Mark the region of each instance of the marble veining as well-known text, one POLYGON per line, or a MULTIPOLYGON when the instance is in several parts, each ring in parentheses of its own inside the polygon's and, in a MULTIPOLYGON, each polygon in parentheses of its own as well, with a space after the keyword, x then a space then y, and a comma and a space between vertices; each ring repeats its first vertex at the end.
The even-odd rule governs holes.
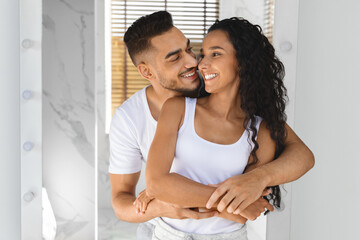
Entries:
POLYGON ((73 0, 69 1, 64 0, 50 1, 43 0, 43 184, 48 190, 50 202, 53 208, 58 227, 56 240, 72 240, 95 239, 95 175, 94 171, 95 163, 95 100, 94 93, 95 85, 94 68, 95 64, 94 55, 95 48, 94 41, 94 1, 73 0))
MULTIPOLYGON (((93 11, 86 11, 77 9, 72 5, 66 1, 64 0, 58 0, 62 3, 69 9, 74 12, 79 14, 88 15, 93 15, 93 11)), ((75 2, 74 0, 72 3, 75 2)))
POLYGON ((93 109, 94 107, 94 94, 92 90, 89 86, 90 82, 85 66, 86 68, 85 62, 86 64, 86 50, 85 46, 86 42, 85 39, 85 35, 84 33, 86 29, 86 23, 84 19, 84 16, 80 16, 80 25, 76 23, 74 23, 76 27, 77 27, 79 31, 80 45, 82 62, 81 71, 82 71, 84 87, 85 87, 85 91, 87 95, 87 101, 88 109, 93 109))

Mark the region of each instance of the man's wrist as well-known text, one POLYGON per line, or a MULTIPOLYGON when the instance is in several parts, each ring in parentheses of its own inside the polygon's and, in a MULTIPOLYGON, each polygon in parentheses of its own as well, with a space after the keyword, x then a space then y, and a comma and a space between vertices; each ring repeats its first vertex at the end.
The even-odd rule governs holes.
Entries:
POLYGON ((256 168, 250 172, 248 173, 254 175, 256 179, 258 179, 259 183, 260 181, 264 187, 265 188, 269 186, 270 186, 272 178, 271 179, 271 175, 264 166, 259 166, 261 167, 256 168))

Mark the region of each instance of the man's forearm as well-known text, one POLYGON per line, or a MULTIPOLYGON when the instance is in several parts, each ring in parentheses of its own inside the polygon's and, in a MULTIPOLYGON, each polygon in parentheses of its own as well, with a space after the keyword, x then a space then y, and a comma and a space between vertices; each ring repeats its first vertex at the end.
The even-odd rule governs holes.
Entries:
POLYGON ((272 186, 287 183, 296 180, 302 176, 314 166, 314 156, 310 150, 301 142, 293 142, 295 143, 288 144, 284 150, 279 157, 271 162, 259 167, 254 169, 246 174, 255 175, 260 179, 264 179, 266 186, 272 186))
POLYGON ((130 222, 139 223, 148 221, 156 217, 160 216, 159 208, 157 207, 158 203, 156 200, 150 202, 145 213, 143 214, 136 213, 136 209, 133 204, 136 198, 132 194, 128 193, 120 193, 113 199, 113 203, 112 203, 114 211, 116 215, 120 220, 130 222))

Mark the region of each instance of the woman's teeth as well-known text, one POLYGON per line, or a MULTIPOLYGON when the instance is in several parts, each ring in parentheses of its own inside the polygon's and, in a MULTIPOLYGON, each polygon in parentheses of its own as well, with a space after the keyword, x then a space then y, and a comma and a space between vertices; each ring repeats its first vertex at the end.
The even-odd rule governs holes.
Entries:
POLYGON ((207 74, 209 75, 205 75, 205 79, 208 80, 216 77, 217 76, 219 75, 217 74, 207 74))

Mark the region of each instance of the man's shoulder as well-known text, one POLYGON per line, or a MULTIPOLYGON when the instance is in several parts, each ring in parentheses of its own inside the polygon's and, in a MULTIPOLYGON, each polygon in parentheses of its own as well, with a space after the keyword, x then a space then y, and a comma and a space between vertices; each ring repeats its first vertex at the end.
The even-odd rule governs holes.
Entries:
POLYGON ((143 108, 145 107, 144 104, 145 104, 144 100, 145 90, 147 88, 144 88, 135 93, 129 98, 120 105, 116 110, 116 114, 124 114, 130 117, 138 115, 139 113, 143 113, 144 112, 143 108))

